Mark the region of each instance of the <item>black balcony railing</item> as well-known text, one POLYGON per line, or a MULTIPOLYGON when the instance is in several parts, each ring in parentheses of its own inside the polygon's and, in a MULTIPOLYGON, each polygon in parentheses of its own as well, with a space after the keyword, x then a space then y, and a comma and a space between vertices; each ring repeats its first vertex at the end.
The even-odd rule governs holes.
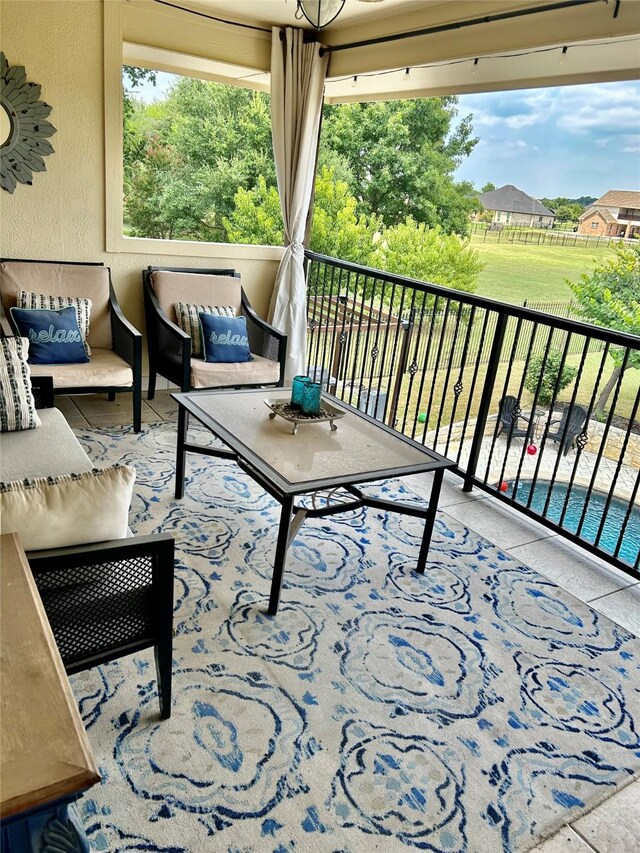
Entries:
POLYGON ((308 316, 308 372, 340 398, 452 459, 467 491, 477 486, 634 576, 640 575, 640 338, 522 307, 506 304, 307 252, 308 316))

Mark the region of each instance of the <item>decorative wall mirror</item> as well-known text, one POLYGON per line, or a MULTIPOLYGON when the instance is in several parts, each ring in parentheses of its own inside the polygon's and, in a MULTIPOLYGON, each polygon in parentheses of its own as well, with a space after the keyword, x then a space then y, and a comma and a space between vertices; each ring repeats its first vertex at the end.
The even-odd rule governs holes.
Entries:
POLYGON ((0 53, 0 186, 12 194, 18 182, 31 185, 33 172, 46 171, 44 156, 54 153, 54 149, 46 139, 56 133, 56 128, 46 119, 53 108, 39 99, 42 86, 27 81, 24 66, 9 66, 4 53, 0 53))

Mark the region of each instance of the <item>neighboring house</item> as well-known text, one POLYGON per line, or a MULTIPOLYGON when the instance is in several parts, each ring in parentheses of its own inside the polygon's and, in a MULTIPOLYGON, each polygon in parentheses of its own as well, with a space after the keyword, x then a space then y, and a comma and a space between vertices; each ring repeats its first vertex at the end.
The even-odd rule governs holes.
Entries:
POLYGON ((610 190, 590 206, 579 218, 578 233, 593 236, 615 236, 629 238, 640 233, 640 192, 628 191, 610 190))
POLYGON ((499 223, 505 225, 514 225, 543 228, 552 228, 555 220, 555 214, 538 200, 528 195, 513 185, 506 185, 498 189, 480 194, 478 198, 484 209, 494 211, 493 223, 499 223))

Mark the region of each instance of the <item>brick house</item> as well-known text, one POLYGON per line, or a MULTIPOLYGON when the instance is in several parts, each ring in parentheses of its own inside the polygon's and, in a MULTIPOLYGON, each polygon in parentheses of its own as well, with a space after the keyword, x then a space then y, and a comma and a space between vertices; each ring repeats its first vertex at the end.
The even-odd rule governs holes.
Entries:
POLYGON ((640 192, 610 190, 590 206, 579 218, 578 233, 593 236, 615 236, 628 238, 640 233, 640 192))

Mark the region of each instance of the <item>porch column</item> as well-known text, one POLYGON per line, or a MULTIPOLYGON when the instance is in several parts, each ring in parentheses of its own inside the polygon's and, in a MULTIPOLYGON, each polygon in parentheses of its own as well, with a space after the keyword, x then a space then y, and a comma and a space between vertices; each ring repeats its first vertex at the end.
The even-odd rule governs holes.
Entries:
POLYGON ((285 381, 304 371, 306 364, 306 286, 304 268, 304 236, 315 178, 316 160, 325 79, 329 56, 327 51, 320 55, 322 44, 305 42, 303 29, 272 29, 271 92, 272 132, 276 172, 285 232, 285 252, 278 270, 270 306, 270 322, 288 335, 285 381))

